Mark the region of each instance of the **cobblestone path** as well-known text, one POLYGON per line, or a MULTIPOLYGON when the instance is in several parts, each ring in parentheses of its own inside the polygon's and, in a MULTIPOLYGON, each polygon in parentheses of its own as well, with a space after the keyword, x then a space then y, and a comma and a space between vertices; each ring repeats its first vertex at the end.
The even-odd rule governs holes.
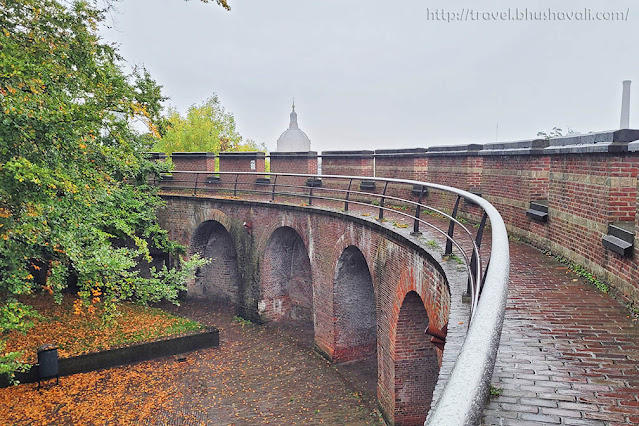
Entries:
POLYGON ((484 413, 484 424, 512 425, 535 424, 596 425, 639 424, 639 332, 636 321, 625 307, 608 295, 601 292, 554 259, 522 243, 511 243, 511 266, 508 304, 497 362, 493 377, 493 385, 502 390, 501 396, 492 398, 484 413))

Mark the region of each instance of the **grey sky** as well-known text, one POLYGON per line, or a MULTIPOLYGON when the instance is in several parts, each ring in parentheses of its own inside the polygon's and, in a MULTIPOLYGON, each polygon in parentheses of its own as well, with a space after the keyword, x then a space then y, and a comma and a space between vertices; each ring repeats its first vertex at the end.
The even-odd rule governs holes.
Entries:
POLYGON ((232 11, 198 1, 164 0, 125 0, 117 5, 115 29, 104 32, 106 40, 121 42, 121 52, 128 62, 145 65, 171 98, 169 102, 181 111, 217 92, 223 105, 235 116, 241 134, 275 149, 278 136, 287 128, 291 101, 294 96, 300 127, 310 136, 313 150, 396 148, 495 141, 498 122, 500 141, 535 138, 537 131, 569 126, 579 132, 607 130, 619 127, 622 80, 633 80, 630 127, 639 127, 639 4, 634 0, 592 1, 494 0, 475 1, 287 0, 230 0, 232 11), (461 11, 463 7, 479 12, 501 12, 518 8, 533 11, 580 12, 587 8, 594 12, 629 11, 628 21, 481 21, 447 22, 428 19, 428 10, 461 11))

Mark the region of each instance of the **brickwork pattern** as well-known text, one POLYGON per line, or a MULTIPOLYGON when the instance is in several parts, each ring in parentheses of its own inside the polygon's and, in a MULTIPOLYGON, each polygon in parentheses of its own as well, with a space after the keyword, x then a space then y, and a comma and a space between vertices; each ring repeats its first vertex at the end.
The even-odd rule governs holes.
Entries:
POLYGON ((428 326, 429 320, 422 301, 416 292, 409 292, 402 304, 397 325, 395 343, 395 414, 394 419, 396 425, 423 425, 431 402, 433 392, 437 381, 439 370, 438 356, 437 351, 427 335, 423 332, 428 326))
POLYGON ((312 323, 313 301, 313 287, 310 261, 304 244, 301 238, 293 228, 287 227, 280 227, 269 238, 264 255, 261 279, 261 287, 263 295, 258 308, 259 313, 268 321, 286 319, 297 320, 312 323))
POLYGON ((344 250, 339 259, 336 268, 334 288, 335 310, 334 316, 335 324, 335 350, 333 354, 333 359, 340 362, 360 360, 376 353, 377 345, 377 320, 374 288, 368 265, 364 256, 355 246, 349 246, 344 250))
POLYGON ((190 246, 191 253, 198 253, 203 257, 209 259, 210 263, 200 268, 196 273, 196 279, 188 285, 188 292, 190 296, 215 300, 225 300, 236 304, 239 302, 238 295, 241 286, 239 277, 236 248, 228 232, 218 221, 205 221, 194 231, 190 246))

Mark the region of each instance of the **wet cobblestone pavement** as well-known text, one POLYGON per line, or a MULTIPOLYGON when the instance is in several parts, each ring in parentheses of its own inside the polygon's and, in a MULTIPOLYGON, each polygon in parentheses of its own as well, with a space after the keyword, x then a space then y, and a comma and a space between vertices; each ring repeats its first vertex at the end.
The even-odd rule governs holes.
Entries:
POLYGON ((568 425, 639 424, 639 332, 636 321, 621 303, 601 292, 554 259, 522 243, 511 243, 511 266, 508 304, 497 362, 493 376, 494 386, 502 390, 501 396, 492 398, 484 413, 484 424, 515 425, 563 424, 568 425))

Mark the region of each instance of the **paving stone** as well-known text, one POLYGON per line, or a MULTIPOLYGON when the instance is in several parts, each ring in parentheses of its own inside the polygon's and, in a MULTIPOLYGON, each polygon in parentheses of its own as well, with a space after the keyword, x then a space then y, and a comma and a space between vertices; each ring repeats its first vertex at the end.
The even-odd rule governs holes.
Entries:
POLYGON ((501 341, 492 382, 494 386, 503 388, 503 393, 493 401, 500 402, 500 398, 519 398, 518 404, 501 403, 501 413, 490 412, 491 421, 503 420, 503 424, 530 424, 557 423, 569 425, 600 425, 611 422, 626 424, 639 424, 639 414, 635 409, 639 404, 639 329, 626 308, 610 296, 601 292, 550 257, 523 243, 511 242, 511 278, 508 301, 501 341), (526 411, 518 411, 516 420, 511 413, 524 406, 526 411))
POLYGON ((540 423, 560 424, 561 420, 559 416, 546 415, 540 414, 536 414, 522 413, 520 417, 523 420, 532 421, 540 423))

